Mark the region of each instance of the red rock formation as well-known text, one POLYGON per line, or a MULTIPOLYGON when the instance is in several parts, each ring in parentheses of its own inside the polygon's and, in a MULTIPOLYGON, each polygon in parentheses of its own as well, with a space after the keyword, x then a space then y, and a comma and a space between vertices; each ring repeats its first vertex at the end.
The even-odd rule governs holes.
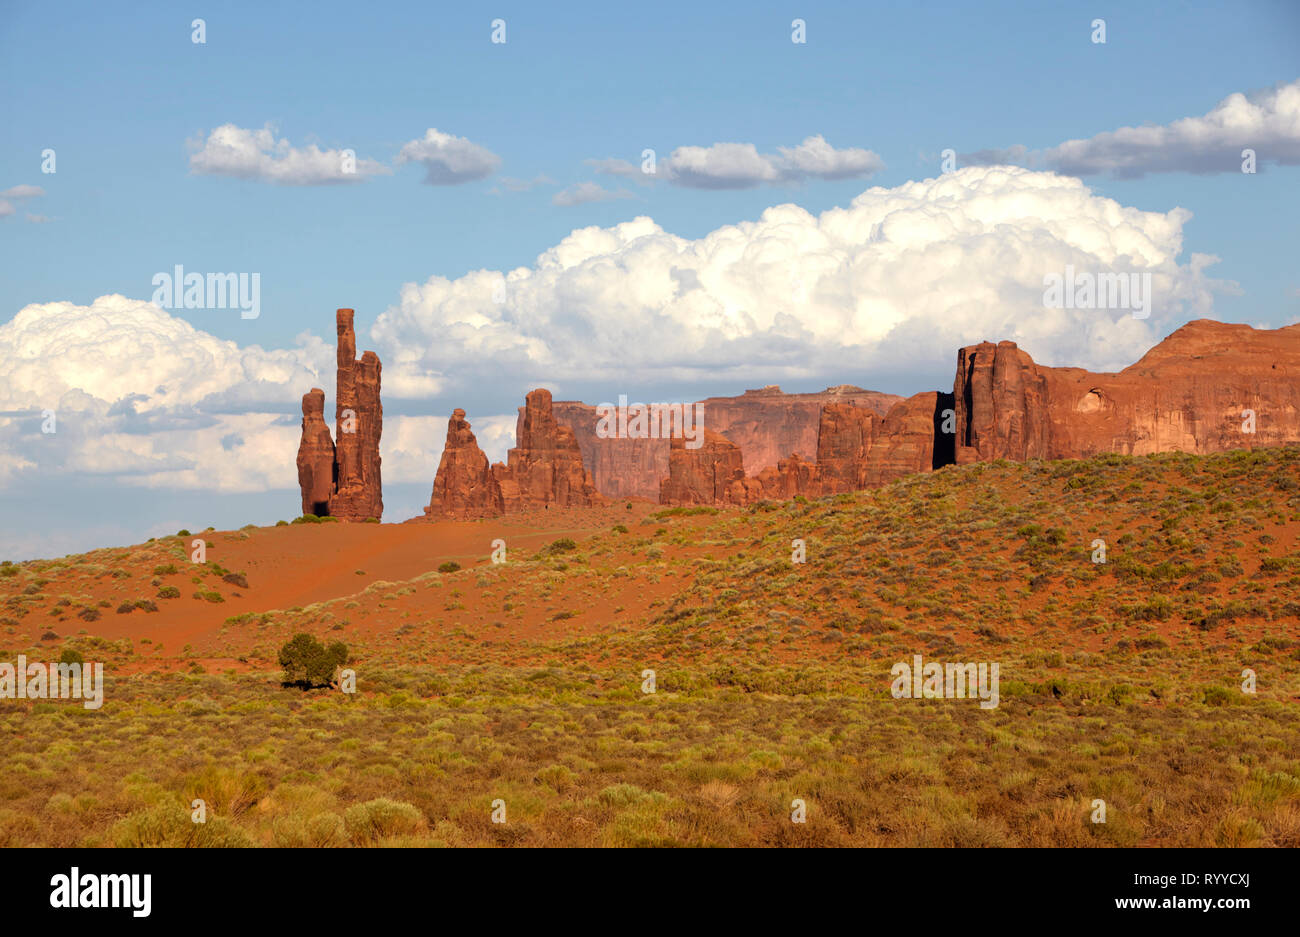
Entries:
POLYGON ((492 476, 501 494, 502 512, 506 514, 516 513, 525 510, 526 506, 518 482, 514 479, 505 463, 498 462, 491 465, 492 476))
POLYGON ((426 517, 478 518, 508 514, 536 508, 590 506, 605 502, 593 485, 572 430, 556 421, 549 390, 539 389, 529 393, 519 415, 516 432, 517 446, 508 451, 508 462, 489 465, 465 419, 464 410, 456 409, 449 422, 447 440, 435 479, 431 503, 425 509, 426 517))
POLYGON ((336 441, 331 440, 323 418, 323 390, 315 389, 303 397, 303 423, 298 458, 299 476, 304 513, 333 516, 348 520, 380 519, 383 511, 379 445, 382 428, 382 407, 380 397, 381 362, 373 351, 366 351, 360 360, 355 360, 355 340, 352 309, 338 309, 336 315, 338 341, 336 381, 336 441), (324 458, 325 452, 331 457, 328 472, 324 458))
POLYGON ((804 459, 797 454, 793 454, 787 458, 779 460, 776 466, 767 466, 755 477, 759 483, 762 497, 773 500, 785 500, 800 494, 809 495, 818 492, 816 463, 804 459))
POLYGON ((703 443, 697 448, 687 448, 685 438, 675 436, 670 440, 669 473, 661 482, 659 500, 661 504, 675 505, 748 504, 762 496, 762 484, 745 477, 741 449, 721 434, 705 429, 703 443))
POLYGON ((463 409, 455 409, 449 421, 445 444, 437 471, 430 504, 425 509, 426 516, 464 519, 498 516, 505 512, 500 481, 493 475, 488 459, 479 447, 463 409))
MULTIPOLYGON (((816 465, 816 487, 821 494, 833 494, 862 489, 867 453, 872 445, 875 428, 879 418, 867 409, 846 404, 831 403, 823 407, 819 423, 816 465)), ((811 493, 807 488, 801 493, 811 493)))
POLYGON ((594 406, 574 401, 563 401, 552 404, 557 421, 572 428, 584 462, 590 469, 595 486, 601 494, 614 499, 635 497, 656 500, 661 479, 668 474, 669 450, 668 440, 661 438, 601 438, 596 430, 599 417, 594 406))
POLYGON ((702 401, 707 427, 725 436, 741 448, 746 472, 753 474, 790 454, 797 454, 808 461, 816 457, 822 407, 831 403, 855 406, 882 417, 903 398, 896 395, 874 392, 850 385, 841 385, 816 393, 786 394, 775 384, 756 390, 747 390, 738 397, 712 397, 702 401))
POLYGON ((893 407, 885 417, 875 423, 871 440, 863 461, 859 487, 867 488, 881 486, 905 475, 928 471, 952 462, 952 435, 943 433, 942 426, 946 415, 950 424, 953 418, 951 394, 938 392, 926 392, 911 396, 893 407))
POLYGON ((382 430, 382 406, 380 400, 380 361, 374 352, 366 351, 360 360, 355 360, 355 340, 352 309, 339 309, 336 315, 337 333, 336 446, 337 469, 336 492, 330 503, 330 515, 350 520, 362 520, 383 517, 382 488, 380 468, 379 441, 382 430))
MULTIPOLYGON (((1202 320, 1181 327, 1135 364, 1114 375, 1039 366, 1012 342, 984 343, 960 349, 953 393, 927 392, 904 399, 847 388, 833 388, 820 395, 784 395, 776 387, 702 402, 707 426, 701 448, 689 449, 683 439, 598 439, 596 409, 574 401, 553 405, 547 391, 533 391, 521 413, 509 465, 495 464, 488 470, 505 513, 548 504, 588 504, 599 498, 583 460, 596 467, 595 479, 620 496, 647 493, 666 504, 748 505, 760 499, 829 494, 879 486, 905 475, 953 464, 1003 458, 1012 460, 1082 458, 1106 452, 1140 455, 1172 450, 1202 453, 1300 442, 1300 324, 1272 331, 1202 320), (753 443, 757 457, 717 428, 721 425, 753 443), (658 472, 659 481, 652 490, 646 477, 658 472), (810 420, 808 406, 816 406, 817 421, 810 420), (750 475, 756 462, 768 466, 750 475)), ((309 431, 308 400, 304 397, 304 441, 299 460, 305 505, 321 464, 319 430, 309 431)))
MULTIPOLYGON (((792 453, 807 461, 816 456, 821 408, 826 403, 851 404, 881 416, 903 398, 842 384, 817 393, 785 394, 775 384, 734 397, 711 397, 695 404, 702 409, 704 425, 741 447, 745 471, 751 475, 792 453)), ((612 498, 635 497, 658 499, 661 479, 669 473, 669 445, 667 438, 600 438, 597 433, 598 415, 595 406, 573 401, 554 403, 557 420, 572 427, 596 486, 601 493, 612 498)))
POLYGON ((957 435, 955 456, 958 463, 1005 458, 1010 460, 1080 458, 1106 452, 1140 455, 1172 450, 1203 453, 1300 442, 1300 324, 1274 330, 1256 330, 1248 326, 1197 320, 1181 327, 1132 366, 1114 374, 1038 366, 1011 342, 987 343, 960 349, 954 389, 957 435), (1247 410, 1255 413, 1255 433, 1243 432, 1247 410))
POLYGON ((899 402, 883 417, 865 407, 836 403, 824 405, 819 423, 816 462, 812 463, 794 456, 762 471, 758 474, 766 497, 787 498, 796 494, 829 495, 880 486, 906 474, 931 470, 936 461, 935 442, 936 427, 944 407, 952 405, 949 395, 929 391, 899 402))
POLYGON ((1043 419, 1047 380, 1030 357, 1012 342, 1004 341, 996 345, 986 342, 959 350, 954 395, 959 430, 955 457, 960 464, 978 460, 1043 458, 1046 454, 1046 423, 1043 419))
POLYGON ((328 427, 324 420, 324 390, 314 387, 302 400, 302 431, 297 460, 298 475, 302 496, 302 514, 322 516, 328 514, 330 498, 334 490, 335 446, 328 427))
MULTIPOLYGON (((902 476, 950 464, 1001 459, 1011 460, 1084 458, 1106 452, 1141 455, 1165 451, 1200 453, 1300 443, 1300 324, 1270 331, 1201 320, 1184 325, 1133 365, 1114 375, 1040 366, 1012 342, 984 343, 960 349, 953 393, 921 393, 895 404, 883 417, 863 407, 827 402, 820 414, 815 472, 792 457, 756 475, 764 497, 828 494, 880 486, 902 476)), ((720 488, 716 480, 737 456, 714 445, 694 457, 673 451, 669 476, 662 487, 665 503, 747 503, 752 496, 733 473, 720 488), (712 471, 713 501, 707 501, 712 471)))
POLYGON ((571 428, 558 423, 553 412, 551 392, 545 389, 536 389, 529 393, 517 420, 516 447, 508 451, 509 476, 518 484, 520 498, 525 507, 545 507, 553 503, 562 506, 589 506, 602 500, 584 466, 582 453, 571 428))

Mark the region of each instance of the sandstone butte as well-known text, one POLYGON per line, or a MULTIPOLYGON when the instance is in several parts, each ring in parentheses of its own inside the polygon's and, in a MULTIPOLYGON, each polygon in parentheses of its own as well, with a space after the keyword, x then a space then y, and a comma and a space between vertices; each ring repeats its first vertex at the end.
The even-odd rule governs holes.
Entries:
POLYGON ((815 465, 790 457, 748 479, 737 473, 730 441, 713 433, 698 450, 687 449, 674 439, 666 478, 660 486, 663 504, 747 504, 762 498, 828 494, 878 486, 906 474, 979 461, 1082 458, 1108 452, 1137 455, 1168 451, 1198 453, 1300 443, 1300 324, 1269 331, 1199 319, 1180 328, 1133 365, 1117 373, 1096 373, 1077 368, 1039 366, 1012 342, 984 343, 960 348, 952 393, 921 393, 893 405, 883 417, 865 407, 828 402, 820 412, 815 465))
MULTIPOLYGON (((759 500, 824 495, 880 486, 907 474, 980 461, 1082 458, 1106 452, 1139 455, 1173 450, 1200 453, 1300 443, 1300 324, 1270 331, 1200 319, 1183 326, 1118 374, 1041 366, 1012 342, 984 342, 959 349, 953 391, 928 391, 905 399, 842 385, 818 394, 785 394, 775 387, 701 401, 706 426, 700 447, 689 448, 683 439, 603 439, 596 436, 597 408, 575 401, 554 403, 545 388, 530 392, 517 420, 516 441, 506 463, 488 464, 461 409, 453 413, 426 517, 477 518, 544 507, 591 506, 607 498, 647 497, 669 505, 747 505, 759 500)), ((361 465, 360 480, 374 479, 373 498, 378 505, 378 360, 370 353, 355 363, 350 310, 339 310, 340 400, 348 387, 359 413, 374 413, 372 450, 364 433, 336 453, 323 420, 323 393, 317 388, 303 398, 303 435, 298 461, 305 513, 355 509, 356 495, 341 500, 347 466, 361 465), (367 373, 368 358, 374 379, 366 394, 356 391, 367 373)))
POLYGON ((383 508, 379 445, 382 432, 381 369, 379 358, 373 351, 366 351, 359 360, 355 358, 356 348, 352 309, 337 309, 336 431, 333 438, 324 419, 324 390, 315 387, 302 397, 302 432, 297 457, 303 515, 331 516, 351 521, 381 520, 383 508))
POLYGON ((604 503, 583 463, 582 454, 572 430, 556 421, 550 390, 538 389, 531 391, 519 413, 516 430, 516 447, 509 450, 506 463, 490 464, 481 450, 462 409, 455 410, 449 422, 446 442, 434 482, 431 501, 424 511, 426 517, 467 519, 494 516, 540 508, 586 506, 604 503))
MULTIPOLYGON (((809 462, 817 453, 820 412, 827 403, 842 403, 865 408, 881 416, 903 398, 843 384, 817 393, 786 394, 773 384, 732 397, 712 397, 695 403, 702 410, 706 427, 741 447, 744 471, 754 475, 794 452, 809 462)), ((617 439, 597 436, 598 417, 595 406, 575 401, 556 401, 553 408, 558 421, 573 428, 586 466, 590 468, 596 488, 610 498, 639 497, 654 500, 660 496, 661 480, 669 473, 670 447, 667 438, 617 439)))

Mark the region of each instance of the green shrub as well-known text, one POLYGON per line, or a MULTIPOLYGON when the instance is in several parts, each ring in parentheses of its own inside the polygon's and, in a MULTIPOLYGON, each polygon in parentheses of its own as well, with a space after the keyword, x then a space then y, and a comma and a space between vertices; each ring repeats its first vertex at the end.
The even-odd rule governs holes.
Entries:
POLYGON ((222 848, 247 848, 255 845, 249 834, 223 817, 208 815, 204 823, 193 823, 189 810, 177 802, 166 802, 132 814, 115 824, 108 835, 112 844, 119 848, 166 848, 189 847, 222 848))
POLYGON ((438 571, 442 573, 452 573, 461 569, 461 565, 453 561, 448 561, 443 563, 438 567, 438 571))
POLYGON ((346 645, 341 642, 333 642, 328 647, 308 633, 298 633, 280 649, 278 657, 280 666, 284 668, 284 683, 308 688, 327 685, 333 681, 335 670, 347 662, 348 654, 346 645))
POLYGON ((718 508, 709 506, 679 506, 657 512, 652 516, 658 519, 670 517, 685 517, 707 515, 716 515, 720 512, 718 508))
POLYGON ((181 594, 178 588, 171 586, 164 586, 158 590, 157 596, 164 599, 179 598, 181 594))
POLYGON ((275 822, 272 837, 272 846, 279 848, 328 848, 348 845, 343 819, 337 813, 325 812, 306 819, 294 814, 280 818, 275 822))
POLYGON ((600 801, 612 807, 625 807, 647 801, 656 802, 665 799, 663 794, 655 792, 648 792, 637 786, 627 783, 619 783, 605 787, 598 795, 600 801))
POLYGON ((535 778, 538 782, 548 785, 559 793, 563 793, 575 786, 577 775, 571 769, 564 765, 557 764, 541 769, 536 773, 535 778))
POLYGON ((1239 693, 1222 686, 1213 685, 1204 688, 1204 701, 1206 705, 1215 706, 1222 706, 1231 705, 1239 701, 1239 693))
POLYGON ((414 833, 424 825, 423 818, 419 810, 411 804, 391 800, 387 798, 378 798, 349 808, 345 812, 343 820, 346 831, 352 842, 359 845, 372 844, 385 837, 414 833))

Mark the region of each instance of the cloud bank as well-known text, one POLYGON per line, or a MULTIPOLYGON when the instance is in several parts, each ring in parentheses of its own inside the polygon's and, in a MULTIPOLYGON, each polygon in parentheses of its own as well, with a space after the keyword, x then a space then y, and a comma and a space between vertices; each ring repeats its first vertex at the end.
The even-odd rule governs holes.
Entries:
POLYGON ((219 339, 149 303, 113 294, 97 298, 89 307, 67 302, 28 305, 0 329, 0 454, 0 475, 16 476, 24 471, 83 473, 116 476, 123 484, 248 492, 288 484, 283 459, 296 445, 295 421, 285 418, 300 395, 332 367, 333 350, 316 337, 303 334, 295 350, 267 350, 219 339), (54 415, 53 433, 41 432, 50 411, 54 415))
POLYGON ((660 179, 674 185, 700 189, 742 189, 760 186, 796 183, 815 179, 828 180, 868 177, 886 167, 880 157, 872 151, 852 148, 837 150, 819 135, 809 137, 796 147, 778 147, 777 154, 761 154, 753 143, 716 143, 708 147, 684 146, 676 148, 669 157, 656 163, 654 173, 645 172, 641 167, 620 159, 587 160, 597 172, 642 181, 660 179))
POLYGON ((872 372, 951 372, 956 347, 985 339, 1014 339, 1045 365, 1075 364, 1105 371, 1132 364, 1176 320, 1211 314, 1214 289, 1229 287, 1204 275, 1216 258, 1196 254, 1178 263, 1188 211, 1147 212, 1095 195, 1076 178, 1012 167, 963 169, 934 179, 866 190, 848 206, 813 215, 792 203, 770 208, 756 221, 724 226, 695 241, 677 237, 644 216, 609 228, 579 228, 529 266, 507 271, 475 271, 453 280, 438 276, 402 286, 398 302, 379 316, 370 334, 389 374, 436 375, 454 389, 506 375, 525 383, 595 380, 653 382, 727 380, 734 383, 814 378, 830 373, 860 374, 862 386, 872 386, 872 372), (1154 300, 1150 319, 1140 321, 1124 311, 1043 308, 1044 277, 1068 266, 1080 271, 1152 273, 1154 300))
MULTIPOLYGON (((300 433, 300 398, 312 386, 324 387, 332 397, 335 364, 334 347, 311 333, 300 334, 296 348, 268 350, 220 339, 149 303, 114 294, 101 296, 87 307, 67 302, 28 305, 0 329, 0 485, 8 487, 39 476, 66 475, 96 478, 122 485, 222 493, 242 493, 297 488, 295 459, 300 433)), ((432 483, 445 438, 447 417, 387 416, 381 449, 386 483, 432 483)), ((515 414, 477 416, 474 422, 483 450, 500 460, 513 442, 515 414)), ((385 396, 395 387, 415 397, 431 385, 426 375, 403 382, 385 375, 385 396)))
POLYGON ((1106 174, 1125 179, 1140 178, 1149 173, 1184 172, 1203 174, 1242 171, 1242 149, 1254 149, 1259 164, 1300 165, 1300 78, 1293 82, 1248 94, 1233 93, 1204 116, 1180 119, 1169 124, 1125 127, 1086 139, 1071 140, 1044 151, 1031 151, 1022 145, 961 155, 962 165, 1016 164, 1046 168, 1074 176, 1106 174))
MULTIPOLYGON (((384 363, 384 401, 423 400, 450 390, 463 397, 483 449, 498 460, 513 443, 515 414, 475 412, 475 389, 507 379, 524 387, 602 382, 613 385, 692 382, 741 388, 784 380, 844 376, 870 388, 882 374, 951 374, 956 347, 985 339, 1013 339, 1044 364, 1077 364, 1104 371, 1129 365, 1163 334, 1187 318, 1212 314, 1213 292, 1225 286, 1204 273, 1214 259, 1196 254, 1179 263, 1188 211, 1145 212, 1096 195, 1075 178, 1011 167, 965 169, 933 179, 864 191, 849 206, 814 215, 790 203, 769 208, 758 220, 724 226, 696 240, 680 238, 643 216, 609 228, 578 228, 527 267, 405 284, 361 345, 378 351, 384 363), (1155 293, 1151 319, 1139 320, 1124 311, 1043 308, 1044 277, 1071 265, 1080 272, 1150 272, 1155 293)), ((334 346, 307 332, 290 349, 266 349, 222 340, 145 301, 109 294, 86 306, 63 302, 28 305, 0 328, 0 484, 23 486, 25 478, 80 477, 140 488, 212 492, 295 491, 300 396, 313 385, 333 390, 334 346), (57 432, 41 433, 47 410, 55 413, 57 432)), ((400 416, 391 407, 382 444, 385 482, 431 484, 445 436, 446 416, 400 416)))

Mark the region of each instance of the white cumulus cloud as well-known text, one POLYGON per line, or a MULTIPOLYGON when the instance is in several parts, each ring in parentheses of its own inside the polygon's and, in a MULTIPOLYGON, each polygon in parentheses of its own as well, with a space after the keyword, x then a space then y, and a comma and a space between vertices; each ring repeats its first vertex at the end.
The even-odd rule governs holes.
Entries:
POLYGON ((390 374, 434 375, 451 387, 468 388, 503 375, 532 384, 580 380, 661 381, 806 379, 830 373, 861 373, 863 386, 872 386, 872 373, 907 368, 950 374, 957 347, 986 339, 1017 341, 1044 364, 1113 369, 1131 364, 1177 321, 1212 313, 1213 291, 1228 286, 1205 276, 1215 258, 1197 254, 1179 263, 1188 211, 1146 212, 1094 194, 1076 178, 1012 167, 964 169, 933 179, 864 191, 849 206, 814 215, 791 203, 770 208, 756 221, 724 226, 694 241, 673 235, 645 216, 616 226, 579 228, 528 266, 509 271, 475 271, 453 280, 438 276, 402 287, 398 302, 378 317, 370 335, 390 374), (1044 277, 1069 266, 1080 272, 1150 272, 1153 296, 1149 319, 1134 318, 1131 311, 1044 308, 1044 277))
POLYGON ((225 176, 286 185, 317 185, 361 182, 370 175, 391 173, 389 168, 374 160, 357 158, 343 149, 321 149, 315 144, 297 148, 285 139, 277 139, 270 123, 260 130, 241 128, 231 122, 213 129, 204 141, 201 134, 191 142, 190 169, 192 174, 225 176))
MULTIPOLYGON (((122 486, 216 493, 244 493, 297 488, 296 455, 300 437, 300 397, 313 386, 323 387, 332 399, 336 349, 311 332, 300 334, 293 349, 265 349, 220 339, 150 303, 113 294, 100 297, 87 306, 66 302, 28 305, 0 329, 0 485, 11 487, 46 476, 105 479, 122 486)), ((385 483, 432 483, 446 434, 447 417, 386 415, 381 447, 385 483)), ((482 416, 473 421, 484 449, 492 459, 503 459, 513 440, 515 414, 482 416)), ((428 375, 416 374, 390 379, 385 367, 383 396, 429 397, 439 384, 428 375)))
POLYGON ((425 182, 432 185, 453 185, 485 178, 497 170, 501 163, 500 157, 483 147, 467 139, 429 128, 424 137, 404 144, 397 155, 395 164, 419 163, 426 169, 425 182))
POLYGON ((27 305, 0 328, 0 410, 50 406, 73 390, 108 406, 134 398, 142 409, 164 409, 198 404, 211 395, 223 395, 238 386, 264 381, 292 400, 292 391, 332 368, 332 350, 319 340, 295 350, 263 350, 259 345, 242 346, 207 333, 147 301, 112 294, 100 297, 87 306, 64 302, 27 305))
POLYGON ((1258 164, 1300 165, 1300 79, 1270 89, 1229 95, 1204 116, 1183 118, 1166 125, 1124 127, 1088 138, 1071 140, 1043 151, 1030 151, 1023 145, 962 155, 963 165, 1010 163, 1047 168, 1071 175, 1111 174, 1119 178, 1139 178, 1149 173, 1182 171, 1201 174, 1242 171, 1243 149, 1254 149, 1258 164))
MULTIPOLYGON (((1013 167, 967 168, 933 179, 865 191, 848 205, 815 215, 793 204, 775 205, 756 220, 721 227, 696 240, 675 236, 644 216, 615 226, 578 228, 527 267, 405 284, 361 345, 377 349, 384 363, 384 402, 463 392, 480 445, 496 461, 513 443, 514 413, 474 413, 472 390, 502 382, 558 387, 597 380, 617 383, 728 382, 738 388, 783 380, 862 375, 853 381, 867 387, 882 373, 952 374, 956 347, 985 339, 1014 339, 1042 363, 1112 370, 1133 362, 1164 334, 1185 319, 1213 314, 1212 257, 1195 253, 1180 262, 1187 211, 1146 212, 1096 195, 1077 178, 1013 167), (1070 265, 1078 272, 1150 272, 1154 296, 1149 320, 1136 319, 1126 310, 1048 309, 1043 305, 1044 277, 1070 265)), ((106 478, 125 486, 223 492, 295 489, 300 396, 313 385, 333 391, 333 345, 305 332, 292 349, 263 349, 220 339, 145 301, 110 294, 85 305, 63 302, 28 305, 0 327, 0 483, 12 487, 53 475, 106 478), (55 412, 57 433, 41 433, 47 410, 55 412)), ((385 482, 431 484, 445 435, 446 416, 403 416, 390 406, 382 443, 385 482)))
POLYGON ((265 349, 220 339, 149 303, 114 294, 100 297, 87 306, 64 302, 28 305, 0 329, 0 472, 11 478, 27 472, 114 475, 124 484, 233 491, 296 486, 293 458, 299 433, 293 415, 302 394, 333 372, 333 349, 315 336, 303 334, 295 349, 265 349), (52 432, 41 432, 52 414, 52 432))

